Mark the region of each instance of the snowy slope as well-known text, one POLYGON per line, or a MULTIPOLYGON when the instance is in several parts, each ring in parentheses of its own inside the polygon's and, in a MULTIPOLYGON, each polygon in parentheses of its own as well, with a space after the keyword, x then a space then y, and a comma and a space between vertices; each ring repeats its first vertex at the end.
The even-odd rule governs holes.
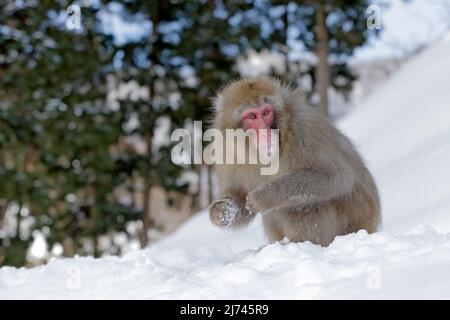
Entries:
POLYGON ((409 227, 421 223, 427 223, 442 232, 450 232, 450 33, 444 40, 422 53, 405 66, 366 101, 364 105, 341 122, 340 127, 349 135, 365 158, 378 183, 381 194, 385 230, 404 230, 409 227))
POLYGON ((173 235, 150 248, 128 254, 123 257, 61 259, 31 270, 4 267, 0 269, 0 299, 19 298, 143 298, 147 299, 182 298, 335 298, 450 298, 450 234, 436 233, 450 231, 450 36, 438 44, 420 54, 408 63, 391 79, 380 88, 359 108, 339 125, 354 141, 374 173, 381 192, 384 218, 384 231, 373 235, 362 232, 338 238, 327 248, 305 243, 277 243, 266 245, 259 218, 247 229, 240 232, 229 232, 220 230, 210 225, 206 213, 200 213, 184 225, 173 235), (423 223, 428 226, 410 227, 423 223))

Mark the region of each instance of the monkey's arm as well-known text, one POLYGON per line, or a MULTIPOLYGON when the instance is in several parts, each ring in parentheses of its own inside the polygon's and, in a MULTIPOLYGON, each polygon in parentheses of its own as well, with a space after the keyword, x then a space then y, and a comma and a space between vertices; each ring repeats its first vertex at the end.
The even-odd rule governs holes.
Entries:
POLYGON ((342 164, 332 166, 309 169, 299 170, 279 178, 250 192, 247 197, 246 208, 253 212, 262 212, 274 209, 292 206, 295 207, 303 207, 312 204, 330 200, 337 197, 351 192, 354 186, 355 174, 351 167, 346 164, 342 164))
POLYGON ((251 222, 255 216, 245 208, 246 194, 245 192, 239 190, 237 191, 229 191, 224 193, 224 196, 212 203, 209 210, 210 216, 211 221, 216 225, 223 227, 239 227, 244 226, 251 222))

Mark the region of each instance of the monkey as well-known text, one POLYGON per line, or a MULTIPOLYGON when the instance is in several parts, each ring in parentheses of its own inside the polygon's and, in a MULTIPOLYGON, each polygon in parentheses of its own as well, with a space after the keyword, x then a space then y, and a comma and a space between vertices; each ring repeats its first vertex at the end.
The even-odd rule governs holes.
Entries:
POLYGON ((209 211, 210 221, 219 227, 237 229, 247 225, 253 220, 257 213, 261 214, 265 234, 270 242, 280 241, 285 238, 292 242, 301 242, 308 241, 326 247, 338 236, 356 232, 363 229, 370 233, 376 232, 381 222, 380 203, 377 187, 373 178, 350 140, 340 132, 320 110, 310 105, 302 92, 299 88, 282 84, 279 80, 268 77, 257 77, 233 81, 221 89, 213 101, 214 127, 222 132, 228 129, 255 129, 270 128, 279 130, 279 171, 272 175, 261 175, 256 164, 215 164, 221 197, 210 204, 209 211))

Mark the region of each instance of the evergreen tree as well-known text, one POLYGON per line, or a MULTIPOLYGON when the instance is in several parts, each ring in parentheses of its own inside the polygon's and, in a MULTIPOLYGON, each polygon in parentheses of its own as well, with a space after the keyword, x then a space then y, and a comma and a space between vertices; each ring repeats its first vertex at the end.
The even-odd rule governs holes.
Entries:
POLYGON ((279 75, 291 83, 308 76, 313 84, 307 94, 313 98, 319 94, 321 108, 326 109, 326 91, 331 86, 344 93, 349 91, 354 78, 347 66, 347 61, 354 49, 366 41, 368 34, 365 24, 366 0, 252 1, 99 1, 81 7, 81 29, 69 31, 65 24, 65 12, 71 1, 53 1, 0 2, 0 182, 0 264, 21 265, 26 264, 26 253, 36 231, 43 233, 50 247, 61 243, 64 255, 85 254, 120 253, 120 246, 111 240, 116 232, 123 232, 130 240, 136 236, 125 227, 131 222, 142 220, 140 240, 142 247, 149 243, 148 232, 155 227, 150 210, 149 193, 153 185, 184 194, 187 186, 180 180, 181 173, 199 168, 175 166, 170 159, 171 144, 154 141, 161 120, 168 121, 171 129, 185 126, 187 120, 210 120, 211 99, 218 87, 239 76, 236 61, 251 49, 265 49, 285 55, 285 73, 279 75), (141 26, 140 36, 121 40, 101 20, 106 12, 141 26), (300 44, 304 52, 316 54, 319 62, 302 69, 286 58, 300 44), (143 88, 146 94, 137 97, 133 94, 118 97, 118 107, 107 98, 123 84, 136 83, 134 90, 143 88), (143 209, 132 201, 124 201, 119 190, 144 194, 143 209), (129 140, 143 141, 146 151, 142 152, 131 146, 129 140), (97 242, 102 237, 110 238, 112 245, 104 247, 97 242), (117 84, 117 88, 108 87, 111 81, 117 84), (143 191, 140 186, 136 181, 143 181, 143 191))
POLYGON ((301 86, 312 101, 319 106, 324 113, 328 114, 328 91, 331 86, 346 97, 351 90, 356 77, 349 68, 347 63, 354 50, 364 44, 373 31, 368 29, 366 24, 367 14, 366 10, 370 4, 368 0, 314 0, 294 1, 281 0, 277 1, 256 1, 252 9, 246 13, 248 18, 243 23, 251 25, 260 25, 262 31, 261 36, 262 46, 258 43, 256 47, 269 48, 273 51, 282 54, 285 58, 285 74, 277 74, 289 82, 298 82, 302 79, 308 79, 311 84, 308 88, 301 86), (317 62, 313 63, 308 62, 304 65, 293 68, 296 64, 302 63, 302 59, 295 61, 289 61, 289 55, 294 49, 299 52, 315 54, 317 62))
POLYGON ((96 17, 97 7, 82 8, 82 30, 68 30, 61 19, 70 3, 65 1, 25 1, 22 5, 12 2, 2 3, 0 10, 1 31, 0 44, 0 121, 2 129, 0 133, 0 204, 2 213, 15 208, 16 230, 0 236, 3 264, 21 265, 25 263, 26 250, 33 238, 23 227, 26 221, 28 230, 40 230, 45 236, 50 248, 57 243, 63 246, 65 255, 84 254, 101 254, 96 242, 98 237, 109 232, 123 230, 127 221, 134 216, 132 211, 117 200, 113 195, 114 188, 123 182, 124 177, 118 170, 118 159, 111 152, 111 147, 118 142, 120 115, 106 105, 106 76, 112 62, 113 54, 108 38, 99 32, 99 24, 96 17), (85 249, 87 240, 90 244, 90 249, 85 249))

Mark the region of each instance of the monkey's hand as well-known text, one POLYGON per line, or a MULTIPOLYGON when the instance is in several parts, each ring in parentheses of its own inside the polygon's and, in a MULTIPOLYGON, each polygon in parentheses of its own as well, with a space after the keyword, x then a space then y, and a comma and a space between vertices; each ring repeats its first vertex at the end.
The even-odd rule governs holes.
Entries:
POLYGON ((245 209, 245 194, 238 192, 231 195, 225 196, 218 200, 213 203, 210 207, 210 220, 216 225, 222 227, 232 227, 237 228, 242 227, 246 225, 252 221, 256 215, 252 213, 245 209))
POLYGON ((269 183, 269 184, 254 190, 248 193, 245 208, 251 212, 262 212, 267 211, 271 209, 277 205, 276 201, 273 197, 273 195, 278 193, 276 189, 276 183, 269 183))
POLYGON ((230 198, 223 198, 216 201, 211 205, 210 210, 210 219, 215 225, 224 227, 229 226, 233 223, 236 217, 240 212, 240 208, 238 204, 234 199, 230 198))

